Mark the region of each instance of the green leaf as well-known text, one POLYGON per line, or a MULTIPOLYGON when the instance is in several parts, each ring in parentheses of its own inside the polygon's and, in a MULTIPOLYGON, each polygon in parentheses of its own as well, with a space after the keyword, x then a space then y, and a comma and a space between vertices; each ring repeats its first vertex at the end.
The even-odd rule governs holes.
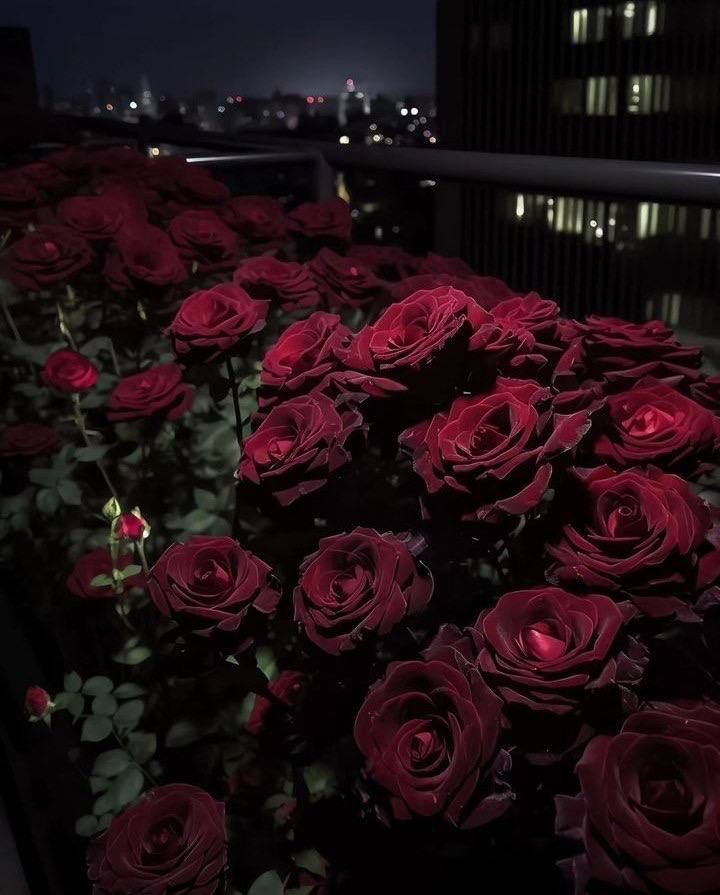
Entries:
POLYGON ((71 693, 75 693, 79 692, 82 686, 82 680, 77 672, 73 671, 64 676, 64 689, 71 693))
POLYGON ((279 670, 273 651, 268 647, 262 646, 257 649, 256 656, 256 662, 258 667, 269 681, 273 681, 278 676, 279 670))
POLYGON ((103 676, 93 676, 86 680, 82 688, 84 694, 95 696, 111 693, 113 689, 113 683, 110 678, 103 676))
POLYGON ((78 484, 72 480, 67 479, 58 483, 57 490, 63 502, 68 505, 79 506, 82 502, 82 495, 78 484))
POLYGON ((98 818, 98 825, 97 829, 99 833, 107 829, 110 825, 113 819, 113 814, 109 812, 105 814, 98 818))
POLYGON ((82 837, 91 837, 98 831, 98 823, 97 818, 91 815, 85 815, 78 819, 75 824, 75 830, 76 834, 82 837))
POLYGON ((107 778, 96 776, 90 776, 89 781, 90 789, 92 794, 96 795, 106 791, 111 786, 111 781, 107 778))
POLYGON ((144 646, 133 646, 135 647, 126 648, 115 654, 112 657, 114 661, 120 664, 131 665, 136 665, 141 663, 147 659, 151 654, 151 650, 144 646))
POLYGON ((316 875, 325 878, 327 869, 327 861, 314 849, 306 849, 293 855, 293 860, 298 867, 305 869, 316 875))
POLYGON ((195 509, 182 518, 183 528, 189 532, 202 532, 206 530, 212 525, 216 518, 215 514, 210 513, 202 509, 195 509))
POLYGON ((142 571, 142 566, 135 564, 131 564, 119 571, 119 576, 121 580, 140 574, 142 571))
POLYGON ((209 491, 201 488, 194 488, 194 496, 195 502, 200 509, 210 511, 214 511, 217 506, 217 499, 216 495, 209 491))
POLYGON ((282 881, 276 870, 269 870, 257 878, 253 883, 248 891, 248 895, 283 895, 284 886, 282 881))
POLYGON ((92 711, 94 715, 109 716, 113 715, 116 713, 118 706, 117 700, 111 694, 101 694, 93 699, 92 706, 92 711))
POLYGON ((101 459, 106 454, 109 449, 109 445, 93 445, 79 448, 75 452, 75 459, 81 462, 95 462, 101 459))
POLYGON ((82 727, 81 740, 85 742, 98 742, 104 739, 112 733, 112 724, 109 718, 104 716, 97 716, 93 715, 85 720, 82 727))
POLYGON ((55 696, 54 700, 56 711, 66 709, 75 719, 83 713, 85 705, 85 699, 80 693, 71 693, 66 691, 62 691, 55 696))
POLYGON ((122 809, 136 798, 142 791, 144 783, 144 778, 142 773, 138 768, 131 766, 121 773, 116 779, 108 792, 108 795, 112 801, 116 810, 122 809))
POLYGON ((128 746, 133 757, 138 764, 143 764, 151 759, 155 753, 157 746, 157 738, 156 734, 152 733, 134 732, 128 738, 128 746))
POLYGON ((113 811, 114 807, 114 801, 108 788, 108 791, 100 795, 95 801, 93 805, 93 815, 100 816, 113 811))
POLYGON ((126 769, 130 764, 130 757, 126 751, 122 749, 112 749, 98 755, 93 765, 92 774, 101 777, 116 777, 126 769))
POLYGON ((46 515, 54 515, 59 509, 61 501, 60 496, 57 491, 46 489, 41 489, 36 496, 36 503, 39 511, 46 515))
POLYGON ((328 798, 335 794, 337 781, 333 769, 328 765, 318 762, 305 768, 303 772, 310 796, 313 802, 324 798, 328 798))
POLYGON ((120 685, 112 692, 114 696, 119 699, 124 699, 141 696, 145 694, 146 690, 142 687, 132 682, 128 682, 120 685))
POLYGON ((188 745, 196 741, 200 737, 200 732, 198 728, 193 722, 188 719, 179 719, 170 728, 166 736, 165 743, 168 748, 176 748, 188 745))
POLYGON ((40 468, 34 468, 29 471, 28 476, 29 480, 34 483, 42 486, 52 488, 55 486, 57 477, 54 469, 40 468))
POLYGON ((115 714, 113 720, 115 725, 119 728, 125 730, 131 730, 136 726, 143 714, 145 705, 143 699, 133 699, 122 704, 115 714))
POLYGON ((107 574, 100 574, 92 578, 90 584, 93 587, 99 587, 112 586, 114 583, 112 576, 107 574))

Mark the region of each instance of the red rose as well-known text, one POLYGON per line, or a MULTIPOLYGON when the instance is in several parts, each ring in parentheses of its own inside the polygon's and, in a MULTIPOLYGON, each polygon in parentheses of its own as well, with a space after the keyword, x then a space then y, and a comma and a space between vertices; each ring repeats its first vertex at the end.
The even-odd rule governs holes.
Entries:
POLYGON ((459 258, 445 256, 431 252, 426 257, 421 260, 418 270, 418 274, 445 274, 458 277, 473 277, 476 273, 466 262, 459 258))
POLYGON ((396 246, 353 244, 348 251, 349 256, 359 261, 381 279, 389 281, 396 281, 408 277, 412 277, 416 272, 421 260, 420 258, 396 246))
POLYGON ((415 471, 424 479, 431 502, 445 502, 465 519, 496 523, 508 516, 519 516, 537 507, 550 484, 553 470, 552 461, 558 456, 575 448, 590 426, 589 412, 584 409, 568 415, 554 413, 550 390, 532 381, 499 378, 491 393, 455 399, 449 410, 403 432, 400 437, 401 446, 411 454, 415 471))
POLYGON ((43 198, 40 190, 34 182, 17 170, 0 172, 0 229, 9 229, 19 228, 32 219, 43 198))
MULTIPOLYGON (((110 552, 108 548, 101 547, 90 551, 81 557, 76 563, 66 582, 66 586, 69 592, 78 598, 99 599, 105 598, 114 599, 118 596, 113 587, 109 585, 97 586, 90 584, 98 575, 111 575, 113 566, 110 552)), ((124 589, 144 586, 144 575, 138 574, 122 580, 124 589)), ((119 555, 116 567, 121 570, 135 563, 132 553, 124 553, 119 555)))
POLYGON ((514 293, 503 281, 493 277, 471 276, 458 276, 444 273, 436 274, 429 273, 408 277, 393 285, 392 292, 393 301, 399 301, 421 290, 431 290, 443 287, 450 287, 466 294, 474 299, 479 305, 487 310, 491 310, 501 301, 514 297, 514 293))
POLYGON ((281 203, 277 199, 267 196, 238 196, 230 199, 221 209, 220 213, 227 224, 240 235, 243 240, 262 242, 281 240, 286 236, 287 224, 281 203))
POLYGON ((317 283, 326 305, 331 309, 339 306, 362 307, 369 305, 378 300, 386 300, 387 294, 385 286, 370 270, 354 258, 339 255, 328 248, 322 248, 308 266, 317 283))
POLYGON ((327 376, 340 368, 339 356, 352 338, 352 332, 343 325, 339 316, 321 311, 317 311, 304 320, 297 321, 285 329, 275 343, 269 348, 264 357, 261 375, 261 392, 260 405, 263 410, 277 402, 311 390, 322 382, 327 376))
POLYGON ((113 530, 116 537, 122 540, 131 541, 142 541, 145 537, 148 527, 147 522, 139 515, 130 511, 130 513, 124 513, 115 520, 113 530))
POLYGON ((182 784, 170 784, 151 789, 136 803, 114 818, 107 831, 91 843, 88 852, 88 876, 93 885, 93 895, 181 895, 216 895, 222 890, 226 863, 226 837, 223 804, 198 787, 182 784))
POLYGON ((57 211, 57 216, 61 223, 91 241, 110 239, 119 231, 123 224, 126 216, 121 202, 110 195, 88 195, 68 198, 61 202, 57 211))
POLYGON ((690 386, 690 392, 694 400, 703 406, 709 409, 716 414, 720 412, 720 376, 716 375, 714 376, 701 376, 694 382, 690 386))
POLYGON ((391 662, 384 678, 373 686, 359 711, 355 724, 355 740, 365 759, 367 776, 389 793, 390 812, 396 820, 440 816, 462 829, 478 827, 502 815, 511 804, 512 794, 498 777, 510 769, 510 756, 498 748, 502 702, 487 686, 476 669, 468 665, 463 672, 445 661, 391 662))
POLYGON ((85 150, 77 146, 70 145, 56 151, 46 154, 43 159, 46 163, 52 165, 67 174, 78 175, 82 175, 86 174, 90 167, 91 159, 91 154, 85 150))
POLYGON ((92 261, 92 249, 86 240, 68 228, 59 226, 44 225, 29 233, 11 245, 7 252, 7 271, 12 282, 20 289, 38 291, 69 282, 77 273, 87 267, 92 261))
POLYGON ((67 349, 61 349, 50 354, 42 371, 41 376, 46 385, 59 391, 69 393, 78 393, 92 389, 96 384, 99 373, 95 364, 86 357, 78 352, 67 349))
POLYGON ((171 544, 152 568, 148 581, 150 595, 157 608, 162 614, 190 627, 197 633, 207 635, 216 631, 236 633, 243 626, 251 610, 266 616, 275 611, 281 595, 271 577, 271 568, 230 537, 193 535, 186 544, 171 544))
POLYGON ((30 422, 9 424, 0 433, 0 456, 32 456, 53 453, 60 447, 61 439, 56 430, 43 424, 30 422))
POLYGON ((37 161, 22 166, 15 170, 18 174, 25 177, 37 186, 40 190, 49 195, 55 197, 72 188, 72 181, 58 168, 44 161, 37 161))
POLYGON ((705 582, 705 563, 698 564, 698 552, 703 546, 712 521, 711 510, 691 489, 687 482, 673 475, 664 474, 652 467, 615 473, 606 466, 592 470, 584 477, 582 499, 573 511, 574 522, 563 525, 561 540, 546 549, 555 562, 548 571, 548 580, 573 589, 579 588, 615 594, 620 598, 629 597, 641 611, 652 617, 662 617, 676 613, 688 615, 688 606, 683 600, 691 600, 695 586, 705 582))
POLYGON ((139 222, 131 227, 121 230, 117 236, 104 268, 104 275, 110 287, 116 291, 124 291, 139 287, 164 288, 181 283, 187 278, 187 271, 176 247, 163 230, 145 223, 139 222))
POLYGON ((232 284, 222 283, 209 289, 194 293, 182 303, 166 333, 171 338, 175 352, 181 360, 193 358, 209 361, 236 349, 240 343, 264 328, 268 307, 268 302, 254 300, 241 288, 232 284))
POLYGON ((112 146, 96 150, 89 154, 89 161, 94 171, 114 173, 124 173, 139 176, 142 171, 149 163, 148 157, 136 149, 126 146, 112 146))
POLYGON ((574 878, 577 892, 585 892, 590 881, 612 887, 613 891, 715 895, 720 879, 720 804, 716 796, 720 785, 720 707, 711 702, 651 703, 628 719, 616 736, 598 736, 589 743, 577 767, 582 792, 578 797, 557 796, 557 833, 580 841, 585 853, 564 863, 574 878))
POLYGON ((169 226, 169 234, 184 259, 195 264, 198 271, 204 273, 232 268, 238 251, 238 243, 236 235, 221 219, 216 212, 209 210, 186 210, 171 219, 169 226))
POLYGON ((650 378, 642 380, 629 390, 609 397, 606 403, 609 417, 609 426, 600 436, 594 448, 596 455, 602 460, 613 465, 623 467, 651 462, 663 469, 694 476, 704 471, 716 459, 720 435, 720 420, 711 412, 666 384, 650 378))
POLYGON ((410 538, 358 527, 351 532, 321 539, 318 551, 305 559, 301 567, 300 580, 294 592, 295 619, 301 624, 308 638, 325 652, 335 655, 354 648, 368 635, 384 636, 406 617, 423 612, 433 594, 433 580, 429 571, 414 558, 423 544, 410 538))
POLYGON ((206 170, 195 164, 185 163, 181 160, 163 168, 158 168, 159 186, 166 197, 159 211, 170 218, 186 208, 218 208, 230 198, 230 192, 226 185, 216 179, 206 170))
POLYGON ((43 720, 49 715, 53 708, 53 704, 47 691, 36 685, 28 687, 26 691, 24 705, 27 714, 32 721, 43 720))
MULTIPOLYGON (((268 685, 268 689, 277 701, 287 706, 296 706, 305 691, 307 680, 306 675, 300 672, 287 670, 281 672, 277 678, 268 685)), ((266 727, 277 703, 266 697, 259 694, 255 700, 251 713, 246 725, 248 732, 255 736, 259 736, 266 727)))
POLYGON ((174 364, 165 364, 156 366, 121 379, 114 388, 109 398, 107 415, 109 420, 115 422, 136 420, 156 415, 161 416, 168 420, 176 420, 191 408, 194 396, 194 389, 182 381, 183 372, 181 367, 174 364))
POLYGON ((514 325, 532 333, 535 341, 535 351, 548 359, 557 357, 565 343, 562 333, 558 305, 553 301, 542 298, 535 292, 522 296, 518 295, 505 299, 494 305, 493 310, 494 317, 510 329, 514 325))
POLYGON ((346 443, 352 434, 362 428, 362 417, 349 405, 338 405, 323 394, 311 394, 294 398, 274 407, 252 435, 246 440, 244 453, 236 473, 238 481, 262 487, 282 506, 290 505, 298 499, 323 487, 334 472, 351 460, 346 443))
POLYGON ((339 197, 329 200, 310 202, 301 205, 289 213, 287 220, 290 229, 309 239, 328 239, 342 243, 346 243, 350 241, 352 222, 349 205, 339 197))
POLYGON ((288 311, 316 307, 320 301, 320 294, 316 283, 305 265, 295 262, 284 262, 270 256, 260 256, 244 260, 236 270, 233 276, 233 282, 246 290, 254 298, 270 301, 275 306, 279 306, 288 311))

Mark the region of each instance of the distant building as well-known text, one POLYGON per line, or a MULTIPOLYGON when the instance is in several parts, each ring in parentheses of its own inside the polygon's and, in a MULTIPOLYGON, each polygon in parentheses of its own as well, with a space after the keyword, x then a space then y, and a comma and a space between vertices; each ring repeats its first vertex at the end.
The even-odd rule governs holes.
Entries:
POLYGON ((0 116, 11 111, 23 112, 37 108, 39 104, 30 32, 27 28, 0 27, 0 116))

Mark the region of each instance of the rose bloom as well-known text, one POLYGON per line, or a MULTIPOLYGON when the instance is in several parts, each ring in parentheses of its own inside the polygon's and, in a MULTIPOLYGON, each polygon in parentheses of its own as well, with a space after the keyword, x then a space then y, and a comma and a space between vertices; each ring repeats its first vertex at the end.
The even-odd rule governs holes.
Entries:
POLYGON ((301 624, 308 638, 323 651, 335 655, 355 648, 370 635, 384 636, 406 617, 423 612, 433 593, 433 579, 428 569, 416 560, 416 553, 425 545, 410 538, 359 527, 350 532, 321 539, 317 552, 306 558, 301 566, 299 582, 294 592, 295 619, 301 624))
POLYGON ((648 378, 640 381, 628 390, 609 397, 607 401, 609 424, 603 431, 594 447, 595 454, 603 461, 616 466, 623 467, 651 462, 662 469, 694 476, 708 469, 716 458, 720 436, 720 419, 707 409, 663 382, 648 378))
POLYGON ((43 424, 31 422, 21 422, 8 425, 0 433, 0 456, 33 456, 53 453, 61 446, 61 437, 54 428, 43 424))
POLYGON ((236 349, 239 344, 264 328, 269 303, 252 299, 244 289, 228 283, 221 283, 209 289, 194 293, 182 303, 166 332, 172 341, 175 352, 180 360, 213 360, 236 349))
POLYGON ((286 235, 287 225, 282 205, 277 199, 267 196, 239 196, 230 199, 220 210, 221 215, 227 224, 245 240, 257 242, 272 242, 283 239, 286 235))
POLYGON ((280 597, 269 566, 230 537, 194 535, 184 544, 171 544, 164 552, 151 570, 148 580, 150 596, 161 614, 192 628, 195 633, 206 635, 216 632, 235 633, 245 624, 251 611, 265 617, 276 610, 280 597))
POLYGON ((411 276, 401 280, 392 286, 392 297, 394 301, 399 301, 421 290, 430 290, 442 287, 450 287, 466 294, 474 299, 479 305, 487 310, 491 310, 501 301, 514 297, 513 291, 501 280, 494 277, 472 276, 460 276, 443 273, 437 274, 428 273, 411 276))
POLYGON ((712 524, 712 512, 684 480, 651 467, 617 473, 605 466, 583 473, 583 494, 574 504, 571 520, 563 526, 560 541, 548 546, 547 551, 554 561, 547 573, 548 580, 574 590, 579 588, 629 597, 642 612, 652 617, 662 617, 678 613, 681 618, 690 615, 686 601, 691 599, 695 588, 707 584, 716 564, 716 552, 709 552, 706 536, 712 524), (702 547, 705 553, 698 563, 698 552, 702 547))
POLYGON ((94 363, 80 353, 69 349, 60 349, 50 354, 42 371, 41 376, 46 385, 61 392, 70 393, 78 393, 90 390, 95 386, 99 373, 94 363))
POLYGON ((31 219, 35 213, 43 198, 39 187, 29 178, 17 170, 0 172, 0 227, 13 229, 21 227, 31 219))
POLYGON ((180 213, 169 222, 168 233, 184 259, 195 264, 198 271, 204 273, 229 269, 234 265, 238 250, 237 236, 221 219, 216 212, 209 210, 188 210, 180 213))
POLYGON ((478 671, 468 664, 463 670, 442 660, 393 662, 389 665, 384 678, 373 686, 358 713, 355 724, 355 740, 364 757, 367 776, 388 793, 390 814, 397 820, 408 820, 414 817, 443 817, 461 830, 478 827, 502 815, 511 806, 512 794, 499 777, 510 769, 510 756, 499 748, 502 702, 486 685, 478 671))
POLYGON ((285 329, 264 355, 261 376, 260 406, 264 410, 279 400, 283 400, 311 390, 320 384, 327 376, 340 368, 340 356, 352 337, 351 331, 343 325, 339 316, 321 311, 317 311, 304 320, 297 321, 285 329))
POLYGON ((315 202, 310 202, 300 205, 287 216, 289 229, 309 239, 323 240, 327 239, 344 244, 350 241, 352 225, 352 221, 348 204, 340 198, 336 198, 315 202))
POLYGON ((318 285, 326 305, 330 308, 345 306, 355 308, 367 306, 378 300, 387 299, 387 292, 383 283, 375 276, 371 270, 352 257, 342 256, 328 248, 323 248, 309 263, 308 267, 318 285))
POLYGON ((107 418, 113 422, 131 421, 158 415, 170 421, 177 419, 190 409, 194 396, 193 388, 182 381, 183 373, 182 368, 174 364, 165 364, 156 366, 121 379, 114 388, 108 400, 107 418))
POLYGON ((58 220, 63 224, 87 239, 93 241, 110 239, 118 232, 123 225, 126 216, 121 202, 111 195, 89 195, 71 197, 63 200, 58 207, 57 212, 58 220))
POLYGON ((418 270, 418 274, 444 274, 461 277, 471 277, 475 275, 475 271, 464 261, 460 258, 445 256, 431 252, 421 260, 418 270))
POLYGON ((426 654, 438 659, 455 651, 479 669, 484 679, 511 709, 561 716, 573 714, 596 693, 607 688, 618 688, 626 712, 636 707, 637 701, 632 691, 640 681, 647 658, 647 651, 625 633, 625 624, 632 615, 627 604, 620 606, 607 596, 594 594, 577 596, 555 587, 542 586, 504 594, 492 609, 481 612, 473 626, 462 632, 453 625, 444 625, 426 654))
POLYGON ((509 323, 514 322, 531 332, 535 339, 538 346, 546 353, 559 351, 559 346, 563 342, 560 323, 560 309, 554 301, 541 298, 538 293, 532 292, 525 295, 516 295, 502 300, 493 306, 493 313, 495 318, 509 323))
POLYGON ((27 688, 25 696, 24 707, 26 712, 30 719, 35 721, 44 719, 50 712, 53 708, 53 704, 47 691, 36 685, 27 688))
POLYGON ((136 149, 126 146, 112 146, 98 149, 89 154, 89 161, 94 171, 116 173, 122 172, 138 176, 149 163, 148 157, 136 149))
POLYGON ((139 287, 161 289, 182 283, 187 277, 187 271, 176 247, 164 231, 143 222, 136 222, 118 234, 104 268, 104 275, 111 289, 122 292, 139 287))
POLYGON ((170 784, 149 790, 138 801, 112 820, 107 831, 91 842, 88 851, 88 876, 93 885, 93 895, 215 895, 223 889, 227 856, 224 806, 201 788, 184 784, 170 784))
POLYGON ((332 474, 350 461, 350 454, 346 444, 352 435, 363 427, 362 416, 350 405, 338 404, 323 394, 316 393, 294 398, 273 407, 254 433, 246 440, 244 452, 235 476, 240 482, 262 487, 282 506, 286 506, 324 486, 332 474))
POLYGON ((613 891, 712 895, 717 892, 720 879, 720 803, 717 797, 720 786, 720 707, 712 702, 689 702, 676 703, 650 703, 626 720, 619 735, 595 737, 587 747, 576 768, 582 792, 575 798, 563 795, 556 797, 556 832, 581 842, 585 853, 562 862, 575 879, 576 891, 584 893, 591 882, 612 887, 613 891))
POLYGON ((233 275, 233 282, 244 289, 254 298, 269 301, 274 306, 278 306, 287 311, 316 307, 320 302, 320 294, 316 283, 305 264, 281 261, 271 256, 260 256, 243 260, 233 275))
MULTIPOLYGON (((287 670, 281 672, 277 678, 268 684, 268 689, 275 699, 286 706, 291 707, 297 705, 306 689, 307 677, 302 672, 287 670)), ((248 732, 255 736, 259 736, 266 728, 276 706, 275 702, 264 696, 257 695, 249 718, 246 725, 248 732)))
POLYGON ((93 255, 90 244, 85 239, 68 228, 60 226, 44 225, 29 233, 12 244, 7 251, 5 266, 10 279, 20 289, 38 291, 69 282, 78 273, 87 267, 91 263, 93 255))
POLYGON ((414 276, 422 259, 396 246, 353 244, 348 251, 349 256, 359 261, 381 279, 389 281, 395 281, 414 276))
POLYGON ((71 145, 56 151, 49 153, 42 158, 44 162, 53 166, 59 170, 67 174, 77 176, 84 176, 88 171, 90 167, 91 153, 77 146, 71 145))
POLYGON ((168 186, 171 197, 168 211, 174 207, 180 210, 182 206, 195 208, 204 207, 217 207, 226 202, 230 196, 229 190, 225 184, 216 179, 205 169, 193 164, 188 163, 176 167, 174 177, 170 179, 168 186))
MULTIPOLYGON (((108 585, 98 587, 91 584, 94 578, 100 575, 112 575, 112 560, 109 548, 101 547, 92 550, 82 556, 76 563, 66 582, 66 586, 69 592, 78 598, 97 599, 116 599, 117 595, 113 587, 108 585)), ((124 589, 144 586, 144 577, 141 573, 123 580, 124 589)), ((117 568, 121 570, 134 563, 133 553, 121 553, 117 560, 117 568)))
POLYGON ((73 184, 70 178, 57 167, 40 160, 22 166, 16 170, 18 174, 25 177, 33 183, 44 193, 51 197, 56 198, 72 189, 73 184))
POLYGON ((424 481, 431 504, 445 503, 465 521, 500 522, 510 516, 519 516, 537 508, 551 482, 554 458, 574 450, 591 425, 587 409, 566 415, 554 412, 550 390, 533 381, 499 378, 492 393, 457 398, 449 409, 403 432, 400 437, 401 447, 410 454, 415 471, 424 481))

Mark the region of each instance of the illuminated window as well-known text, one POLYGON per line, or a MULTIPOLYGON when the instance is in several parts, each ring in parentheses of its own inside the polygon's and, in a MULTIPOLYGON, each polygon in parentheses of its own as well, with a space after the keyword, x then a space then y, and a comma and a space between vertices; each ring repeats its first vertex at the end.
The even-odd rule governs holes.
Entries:
POLYGON ((589 115, 617 115, 617 78, 613 76, 609 77, 589 77, 585 84, 585 112, 589 115))
POLYGON ((588 8, 579 8, 571 10, 571 43, 576 44, 583 44, 599 42, 605 39, 609 33, 609 24, 612 14, 612 8, 605 6, 588 8))
POLYGON ((664 18, 665 4, 656 0, 630 0, 620 4, 616 9, 616 13, 620 21, 620 30, 623 38, 628 39, 635 37, 651 36, 660 33, 664 30, 664 18))
POLYGON ((646 114, 668 112, 670 108, 670 78, 666 75, 633 75, 628 80, 626 100, 627 112, 634 114, 646 114))

